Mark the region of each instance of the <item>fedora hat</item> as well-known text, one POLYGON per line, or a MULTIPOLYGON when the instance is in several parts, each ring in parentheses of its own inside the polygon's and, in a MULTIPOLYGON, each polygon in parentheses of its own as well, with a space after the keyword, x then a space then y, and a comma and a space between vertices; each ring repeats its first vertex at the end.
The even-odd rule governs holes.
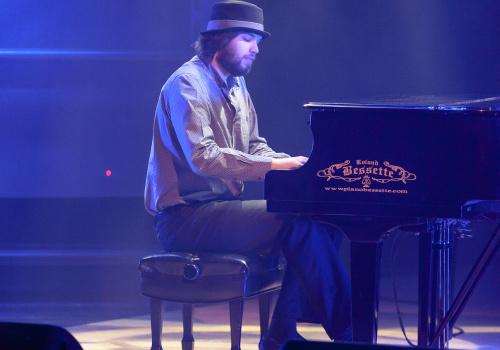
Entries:
POLYGON ((227 32, 242 31, 257 34, 265 38, 269 37, 270 33, 264 31, 263 20, 263 13, 262 9, 255 5, 244 1, 228 0, 224 0, 213 5, 210 19, 207 26, 207 30, 200 33, 203 35, 213 33, 227 32))

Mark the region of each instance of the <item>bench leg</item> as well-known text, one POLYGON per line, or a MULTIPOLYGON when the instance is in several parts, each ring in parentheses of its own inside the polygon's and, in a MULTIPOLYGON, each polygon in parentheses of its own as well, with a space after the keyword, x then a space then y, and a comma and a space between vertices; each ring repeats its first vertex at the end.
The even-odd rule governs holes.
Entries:
POLYGON ((194 318, 194 304, 183 304, 182 307, 183 327, 182 350, 194 350, 193 324, 194 318))
POLYGON ((230 316, 231 345, 231 350, 240 350, 241 333, 244 299, 239 299, 237 300, 232 300, 229 302, 230 316))
POLYGON ((150 307, 151 323, 152 345, 151 350, 162 350, 161 343, 162 332, 163 320, 163 301, 159 299, 154 298, 150 298, 150 307))
POLYGON ((259 305, 260 330, 261 339, 267 334, 269 327, 271 308, 272 293, 269 292, 258 295, 259 305))

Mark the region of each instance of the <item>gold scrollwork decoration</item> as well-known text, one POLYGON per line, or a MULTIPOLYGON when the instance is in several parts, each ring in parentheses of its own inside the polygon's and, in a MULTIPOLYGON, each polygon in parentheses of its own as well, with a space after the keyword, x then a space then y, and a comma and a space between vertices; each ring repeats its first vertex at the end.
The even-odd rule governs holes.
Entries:
POLYGON ((323 170, 318 171, 317 174, 318 177, 326 177, 328 182, 331 179, 338 179, 343 180, 347 182, 353 182, 358 180, 362 178, 361 177, 353 178, 349 178, 336 175, 334 175, 336 170, 342 169, 344 167, 350 164, 350 160, 346 160, 345 162, 337 164, 334 164, 328 168, 323 170))
POLYGON ((402 167, 393 165, 386 161, 384 161, 384 165, 389 168, 390 168, 400 176, 400 177, 396 178, 384 179, 379 179, 372 177, 372 179, 378 182, 383 183, 387 183, 391 181, 401 181, 406 184, 407 179, 408 180, 416 180, 416 175, 405 170, 402 167))

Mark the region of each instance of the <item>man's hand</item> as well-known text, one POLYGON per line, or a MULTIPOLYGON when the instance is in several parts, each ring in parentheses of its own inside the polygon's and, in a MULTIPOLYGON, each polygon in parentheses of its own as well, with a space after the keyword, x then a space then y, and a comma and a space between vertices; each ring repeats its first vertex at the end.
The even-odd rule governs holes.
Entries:
POLYGON ((272 159, 271 170, 291 170, 299 168, 307 162, 308 158, 306 157, 300 156, 296 156, 298 157, 280 158, 274 158, 272 159))

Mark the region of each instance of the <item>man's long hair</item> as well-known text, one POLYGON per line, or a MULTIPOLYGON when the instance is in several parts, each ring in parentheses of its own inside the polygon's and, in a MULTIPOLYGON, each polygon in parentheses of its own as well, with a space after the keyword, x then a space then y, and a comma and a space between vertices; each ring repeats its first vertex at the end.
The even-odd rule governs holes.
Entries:
POLYGON ((217 51, 221 50, 227 46, 240 32, 224 32, 222 33, 215 33, 205 34, 200 35, 198 39, 194 45, 195 50, 198 57, 207 64, 211 62, 217 51))

